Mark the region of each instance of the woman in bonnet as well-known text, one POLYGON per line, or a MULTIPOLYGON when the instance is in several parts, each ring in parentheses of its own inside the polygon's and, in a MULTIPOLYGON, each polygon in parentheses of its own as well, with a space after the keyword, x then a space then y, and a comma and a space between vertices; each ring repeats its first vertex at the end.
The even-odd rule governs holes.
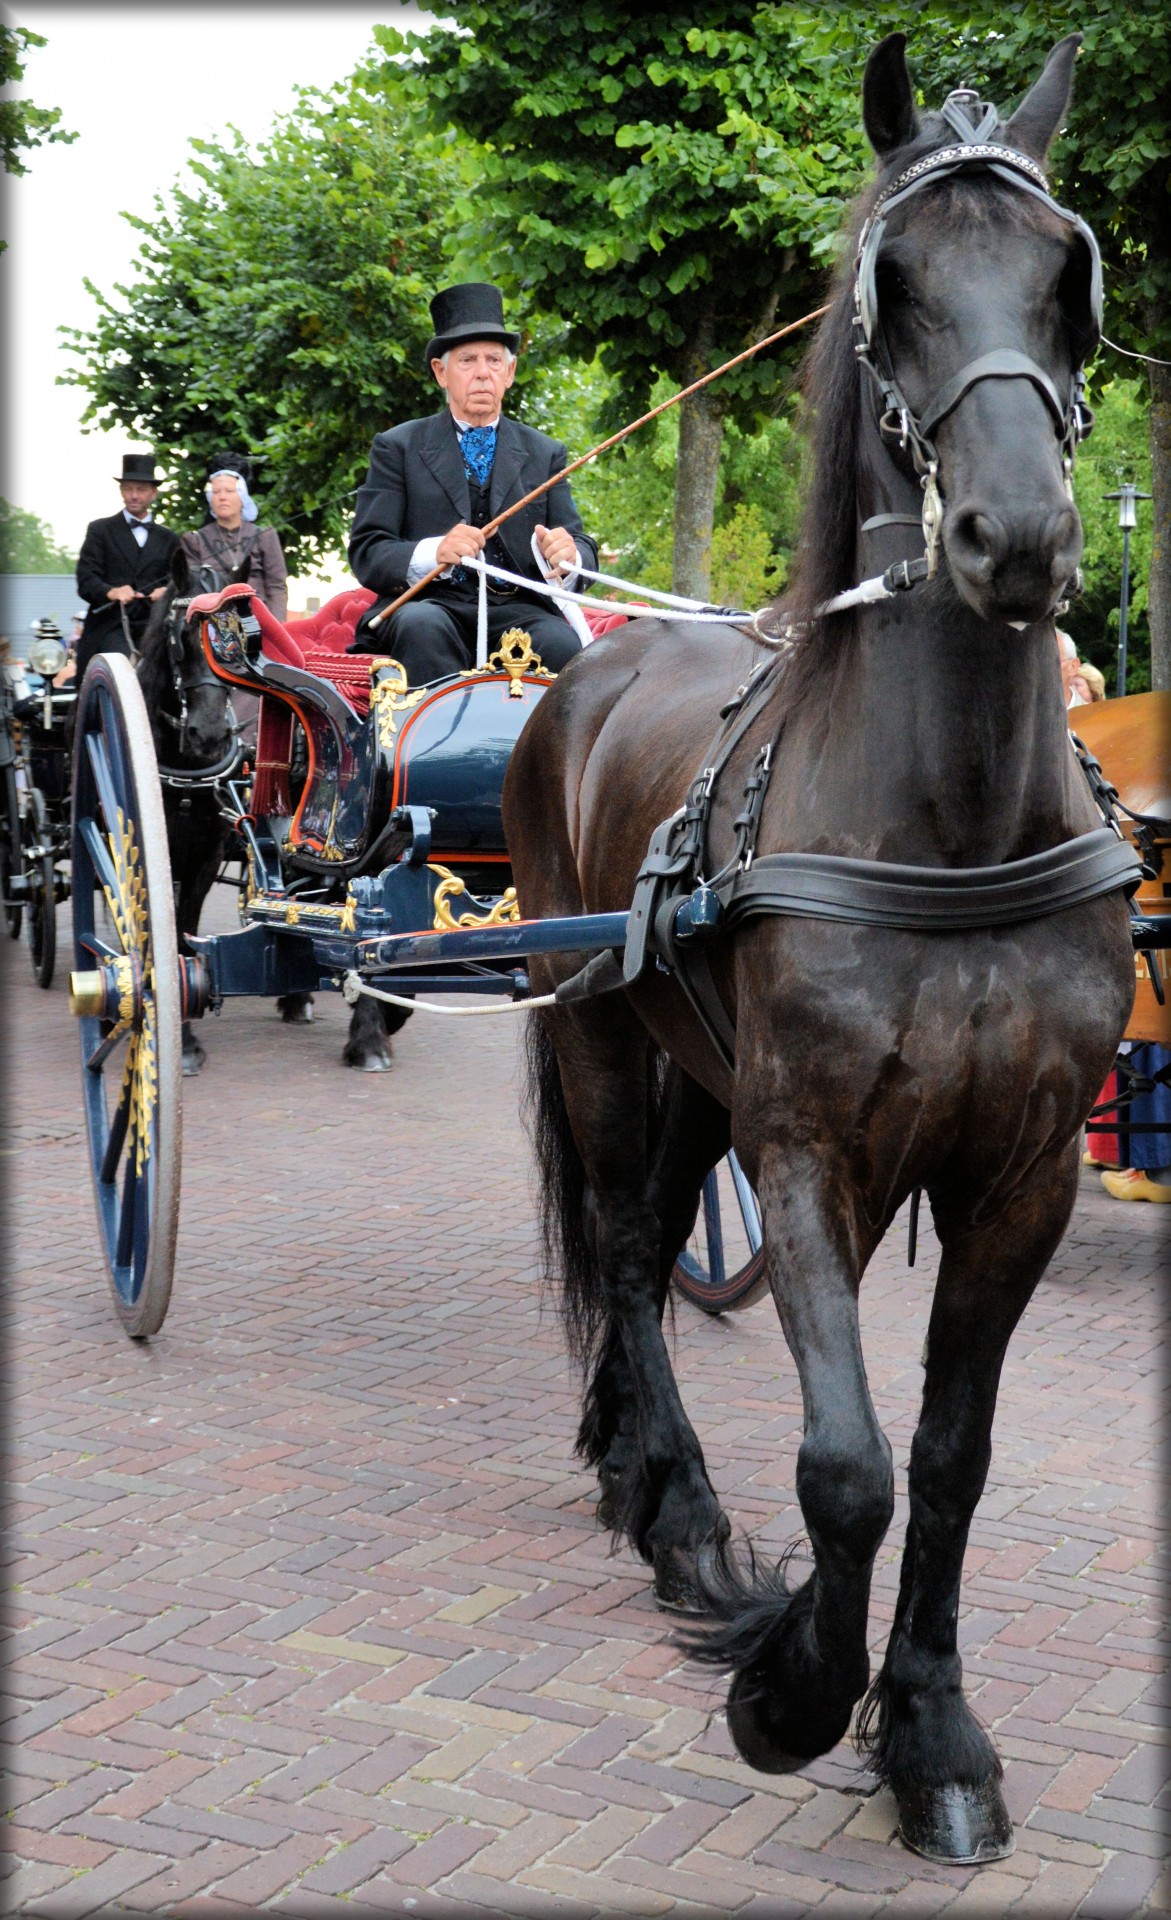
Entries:
POLYGON ((287 565, 276 529, 258 525, 258 510, 250 495, 251 463, 242 455, 227 452, 212 460, 205 490, 211 516, 198 530, 182 535, 182 546, 193 568, 210 564, 226 577, 237 572, 248 560, 247 582, 278 620, 284 622, 287 611, 287 565))

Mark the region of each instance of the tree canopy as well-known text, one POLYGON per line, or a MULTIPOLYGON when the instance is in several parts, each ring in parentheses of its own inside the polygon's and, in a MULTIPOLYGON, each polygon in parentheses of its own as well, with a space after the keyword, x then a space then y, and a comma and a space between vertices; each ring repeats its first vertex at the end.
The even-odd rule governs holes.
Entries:
MULTIPOLYGON (((471 141, 449 249, 455 261, 481 259, 504 288, 567 322, 566 351, 587 361, 597 356, 613 379, 611 420, 642 410, 658 375, 680 387, 820 302, 844 203, 860 181, 866 155, 854 80, 832 40, 811 41, 820 10, 735 0, 678 10, 590 0, 578 11, 535 0, 473 0, 459 9, 457 28, 441 24, 418 36, 379 27, 389 85, 402 86, 402 55, 414 56, 408 82, 436 127, 453 125, 471 141)), ((751 425, 779 398, 804 341, 797 339, 786 350, 761 354, 683 407, 676 479, 676 580, 687 589, 705 591, 723 417, 751 425)))
POLYGON ((51 527, 34 513, 0 499, 0 573, 57 574, 71 573, 75 570, 77 556, 60 545, 51 527))
MULTIPOLYGON (((0 101, 0 146, 5 173, 20 176, 28 171, 21 154, 46 143, 71 143, 79 136, 60 127, 61 109, 38 107, 27 99, 7 98, 0 101)), ((27 50, 47 45, 45 38, 27 28, 0 24, 0 87, 18 84, 24 76, 27 50)))
POLYGON ((86 282, 99 308, 92 330, 63 329, 80 364, 62 378, 92 395, 83 419, 132 431, 151 444, 174 485, 168 508, 176 523, 202 521, 205 460, 227 446, 241 448, 258 462, 257 494, 265 521, 278 526, 291 564, 344 545, 351 505, 374 433, 435 405, 435 388, 421 358, 429 337, 427 297, 449 276, 440 241, 455 182, 452 142, 428 136, 390 86, 371 91, 361 75, 326 92, 301 89, 297 111, 279 120, 270 139, 251 152, 238 134, 221 143, 193 141, 195 186, 176 186, 169 205, 156 198, 154 218, 125 216, 141 237, 137 277, 110 297, 86 282))

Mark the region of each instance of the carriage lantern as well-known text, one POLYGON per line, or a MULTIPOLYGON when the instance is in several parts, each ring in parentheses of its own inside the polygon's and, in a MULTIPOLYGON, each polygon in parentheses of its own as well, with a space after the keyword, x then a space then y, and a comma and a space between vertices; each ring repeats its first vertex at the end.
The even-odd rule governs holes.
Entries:
POLYGON ((1139 490, 1131 483, 1122 483, 1117 491, 1103 497, 1119 501, 1118 522, 1123 534, 1123 554, 1118 655, 1117 660, 1117 696, 1122 697, 1126 692, 1127 644, 1129 590, 1129 550, 1130 534, 1137 524, 1137 500, 1150 500, 1151 495, 1139 490))

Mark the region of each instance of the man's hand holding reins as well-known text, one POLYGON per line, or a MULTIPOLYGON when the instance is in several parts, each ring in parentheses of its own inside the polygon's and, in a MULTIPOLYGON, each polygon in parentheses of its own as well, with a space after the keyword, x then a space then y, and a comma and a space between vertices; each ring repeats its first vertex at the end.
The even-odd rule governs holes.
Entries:
POLYGON ((455 566, 466 560, 475 558, 485 546, 485 536, 481 529, 465 523, 458 523, 440 540, 436 553, 436 564, 443 567, 455 566))
POLYGON ((558 572, 576 571, 580 563, 575 541, 567 529, 561 527, 547 528, 539 525, 535 530, 535 538, 542 556, 547 564, 558 572))

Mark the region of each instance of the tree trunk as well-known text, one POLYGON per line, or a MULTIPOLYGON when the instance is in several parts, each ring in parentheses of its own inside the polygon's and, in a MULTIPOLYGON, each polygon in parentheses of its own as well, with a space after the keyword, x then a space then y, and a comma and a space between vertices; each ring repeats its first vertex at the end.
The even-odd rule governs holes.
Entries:
MULTIPOLYGON (((680 404, 679 440, 676 465, 673 565, 673 591, 706 601, 711 591, 711 548, 715 501, 722 443, 724 409, 714 390, 714 382, 680 404)), ((684 359, 684 385, 688 385, 712 369, 715 338, 714 315, 702 314, 692 333, 684 359)))
POLYGON ((1151 684, 1154 689, 1171 690, 1171 367, 1153 364, 1148 367, 1152 402, 1150 424, 1152 460, 1152 489, 1153 535, 1148 606, 1151 652, 1151 684))
POLYGON ((711 550, 715 502, 723 434, 723 412, 704 389, 680 404, 680 427, 676 471, 673 566, 673 590, 679 594, 707 601, 711 590, 711 550))

